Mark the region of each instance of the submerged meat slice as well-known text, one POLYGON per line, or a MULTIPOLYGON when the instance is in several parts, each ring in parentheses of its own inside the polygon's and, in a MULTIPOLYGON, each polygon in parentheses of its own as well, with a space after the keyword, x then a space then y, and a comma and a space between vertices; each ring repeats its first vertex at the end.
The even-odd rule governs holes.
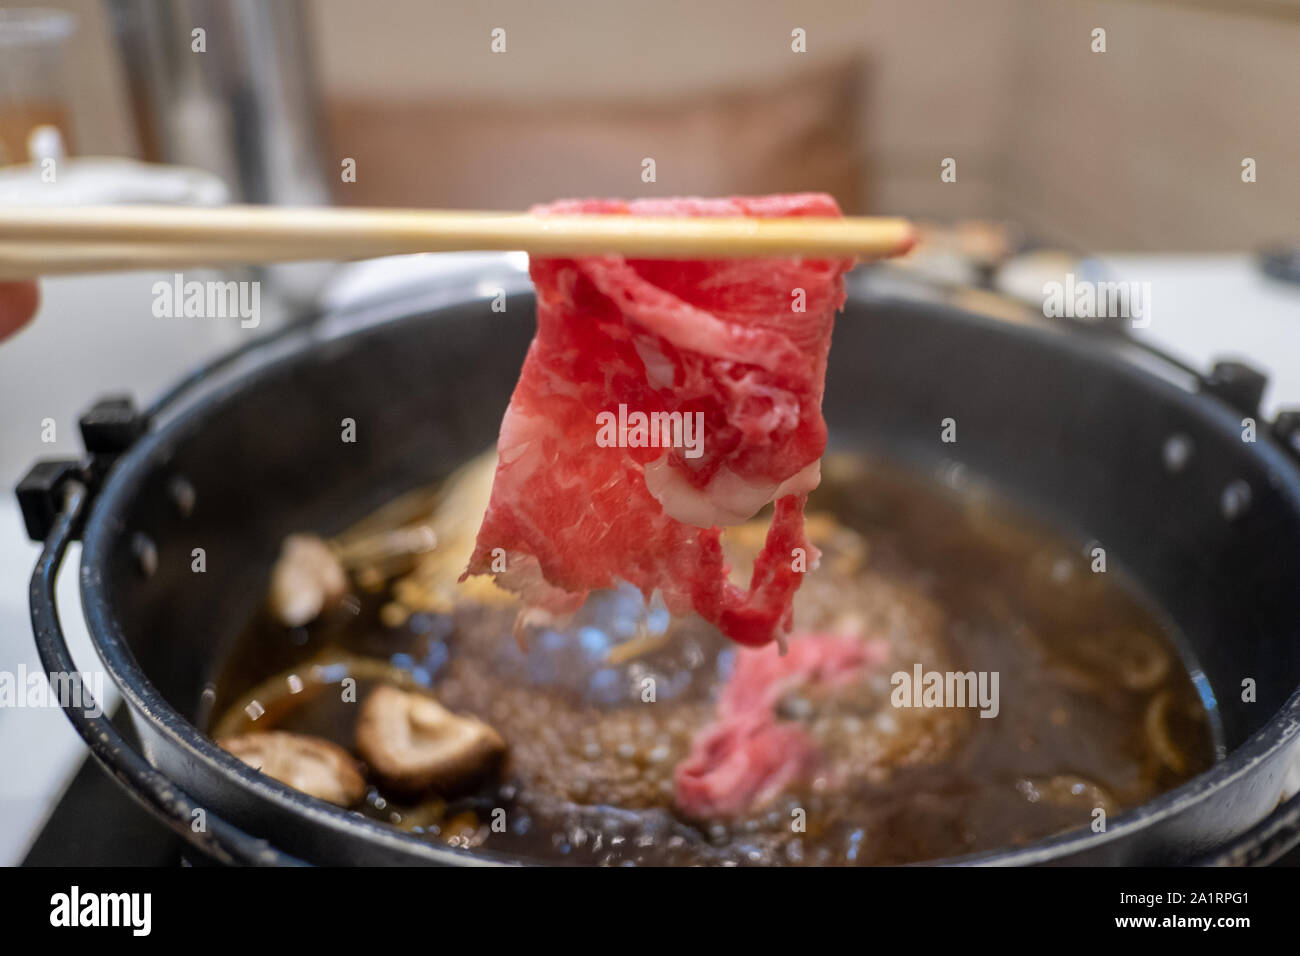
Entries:
MULTIPOLYGON (((819 461, 827 439, 821 404, 833 316, 844 300, 842 276, 852 260, 770 259, 678 262, 598 256, 573 259, 535 259, 530 269, 538 295, 538 329, 501 428, 492 496, 466 574, 494 574, 498 583, 521 594, 526 608, 561 614, 575 611, 589 592, 627 581, 648 596, 657 589, 674 614, 693 609, 739 643, 761 646, 789 630, 792 596, 817 556, 802 534, 804 497, 819 482, 819 461), (719 527, 743 522, 775 500, 774 517, 747 590, 728 581, 719 527)), ((719 216, 839 216, 834 200, 823 194, 752 198, 563 202, 538 211, 565 214, 719 216)))
POLYGON ((735 669, 720 695, 717 720, 698 734, 688 758, 675 769, 675 804, 685 815, 696 818, 732 816, 758 809, 815 766, 819 757, 813 738, 798 724, 779 720, 777 710, 782 697, 795 688, 810 687, 821 693, 857 679, 867 665, 881 663, 886 653, 881 645, 867 643, 853 635, 811 634, 793 637, 786 654, 779 654, 774 647, 740 650, 735 669))

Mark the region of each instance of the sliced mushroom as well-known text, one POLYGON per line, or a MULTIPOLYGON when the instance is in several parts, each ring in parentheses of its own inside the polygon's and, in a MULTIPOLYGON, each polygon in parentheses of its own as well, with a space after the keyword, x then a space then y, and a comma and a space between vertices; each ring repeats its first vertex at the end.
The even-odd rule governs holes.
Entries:
POLYGON ((317 618, 325 608, 338 602, 347 591, 347 577, 341 562, 327 543, 319 537, 305 534, 292 534, 284 539, 280 555, 272 571, 268 598, 271 610, 279 621, 289 627, 302 626, 317 618))
POLYGON ((408 573, 420 556, 434 550, 437 545, 437 537, 433 527, 426 523, 387 530, 368 536, 335 543, 339 560, 345 568, 358 572, 365 570, 377 572, 385 578, 408 573))
POLYGON ((1109 816, 1115 812, 1117 804, 1107 789, 1084 777, 1068 774, 1062 774, 1044 778, 1024 778, 1017 782, 1017 789, 1029 803, 1041 803, 1062 808, 1077 808, 1082 810, 1103 809, 1109 816))
POLYGON ((255 769, 300 791, 343 807, 349 807, 360 801, 365 791, 365 781, 355 760, 342 748, 324 739, 285 731, 269 731, 217 739, 219 745, 255 769))
POLYGON ((375 690, 364 700, 358 720, 356 738, 357 750, 381 781, 394 790, 410 793, 431 789, 447 794, 474 782, 496 764, 505 751, 505 742, 492 727, 472 716, 454 714, 426 694, 406 692, 386 685, 375 690))
POLYGON ((1156 637, 1145 630, 1132 627, 1119 627, 1084 636, 1078 643, 1079 650, 1092 662, 1113 672, 1125 688, 1134 691, 1150 691, 1163 684, 1171 668, 1171 657, 1156 637))
POLYGON ((301 707, 318 699, 323 692, 331 691, 343 706, 352 707, 338 695, 345 679, 368 685, 379 684, 415 688, 419 686, 413 674, 385 660, 353 655, 332 647, 323 650, 310 659, 271 677, 232 702, 212 727, 213 738, 232 737, 282 726, 301 707))
POLYGON ((1163 765, 1176 773, 1183 773, 1186 768, 1186 759, 1182 751, 1171 737, 1168 722, 1168 713, 1172 697, 1170 690, 1164 690, 1154 696, 1148 705, 1144 718, 1144 727, 1147 739, 1152 751, 1163 765))

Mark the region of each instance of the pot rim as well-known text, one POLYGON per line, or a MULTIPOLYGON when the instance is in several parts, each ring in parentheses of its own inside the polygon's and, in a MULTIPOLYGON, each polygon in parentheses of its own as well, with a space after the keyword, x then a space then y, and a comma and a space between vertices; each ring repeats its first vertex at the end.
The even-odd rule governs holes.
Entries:
MULTIPOLYGON (((160 411, 163 423, 140 438, 112 467, 86 521, 79 573, 82 605, 93 644, 126 703, 171 745, 241 788, 247 795, 299 816, 328 831, 358 833, 372 844, 433 863, 455 865, 514 865, 550 862, 491 850, 464 850, 444 847, 307 795, 258 772, 221 748, 162 697, 136 660, 116 618, 101 568, 106 565, 112 543, 124 532, 118 514, 170 447, 250 384, 296 362, 310 361, 313 346, 330 340, 353 337, 393 323, 436 321, 437 310, 494 295, 482 270, 440 282, 437 292, 323 319, 247 348, 245 367, 225 370, 181 394, 170 394, 160 411)), ((1300 685, 1262 727, 1201 774, 1113 817, 1102 834, 1081 827, 1050 836, 1018 849, 997 849, 927 861, 927 865, 1038 865, 1137 834, 1150 825, 1194 808, 1300 739, 1300 685)), ((1029 336, 1049 347, 1066 349, 1085 362, 1104 363, 1156 390, 1183 407, 1196 406, 1196 413, 1236 436, 1237 418, 1215 398, 1181 388, 1172 380, 1125 358, 1118 349, 1054 329, 1010 324, 937 303, 877 296, 873 300, 901 309, 924 311, 931 320, 979 324, 998 334, 1029 336)), ((1300 467, 1266 436, 1253 447, 1278 477, 1278 486, 1300 513, 1300 467)), ((502 260, 503 270, 488 269, 486 274, 509 294, 532 291, 526 273, 502 260)))

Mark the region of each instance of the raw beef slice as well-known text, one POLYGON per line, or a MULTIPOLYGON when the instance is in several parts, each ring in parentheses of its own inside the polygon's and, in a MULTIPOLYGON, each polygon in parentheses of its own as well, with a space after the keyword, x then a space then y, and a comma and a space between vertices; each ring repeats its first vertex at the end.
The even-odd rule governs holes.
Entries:
MULTIPOLYGON (((804 570, 814 568, 817 555, 802 533, 805 495, 817 485, 826 436, 821 404, 833 317, 845 299, 842 276, 853 260, 782 258, 681 261, 637 260, 611 256, 533 260, 530 269, 538 300, 538 328, 501 427, 492 496, 465 575, 494 573, 498 584, 522 595, 525 621, 533 609, 560 615, 577 610, 589 592, 627 580, 649 597, 657 588, 672 613, 697 612, 742 645, 762 645, 789 631, 792 599, 804 570), (721 526, 742 523, 774 500, 774 517, 747 591, 729 581, 720 543, 721 526), (634 427, 619 431, 620 444, 599 439, 602 412, 617 416, 623 413, 680 413, 682 422, 702 422, 702 447, 667 447, 634 427)), ((755 198, 567 201, 534 210, 540 214, 687 216, 840 216, 835 200, 819 193, 755 198)))
POLYGON ((719 695, 717 719, 696 735, 689 757, 676 767, 674 777, 674 803, 685 815, 700 819, 738 815, 758 809, 816 766, 818 754, 814 740, 800 724, 778 720, 777 707, 785 693, 804 687, 833 688, 856 680, 865 666, 883 661, 886 652, 877 644, 864 642, 860 637, 831 634, 809 634, 793 637, 786 654, 777 654, 772 647, 739 650, 734 670, 719 695))

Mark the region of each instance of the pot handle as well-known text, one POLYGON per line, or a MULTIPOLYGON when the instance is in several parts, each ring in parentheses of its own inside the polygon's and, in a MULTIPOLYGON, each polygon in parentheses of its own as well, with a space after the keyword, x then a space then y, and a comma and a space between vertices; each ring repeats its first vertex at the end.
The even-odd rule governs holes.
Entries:
MULTIPOLYGON (((135 752, 82 686, 79 707, 71 701, 61 702, 62 709, 99 764, 118 781, 143 806, 192 846, 219 862, 229 865, 303 865, 302 861, 281 852, 262 839, 253 837, 212 814, 135 752), (206 826, 200 831, 194 830, 195 811, 200 811, 206 826), (98 710, 100 716, 88 716, 98 710)), ((90 493, 81 480, 71 479, 63 483, 63 506, 53 518, 31 580, 29 594, 30 612, 37 650, 46 674, 77 674, 59 619, 54 586, 69 543, 74 538, 90 493)))

